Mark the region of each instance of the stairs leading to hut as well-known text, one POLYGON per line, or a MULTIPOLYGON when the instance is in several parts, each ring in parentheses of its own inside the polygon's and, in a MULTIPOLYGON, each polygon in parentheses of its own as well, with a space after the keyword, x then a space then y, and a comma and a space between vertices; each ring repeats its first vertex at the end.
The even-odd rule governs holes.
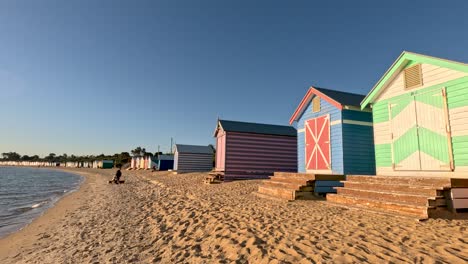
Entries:
POLYGON ((224 172, 222 171, 211 171, 205 178, 203 182, 203 183, 208 184, 215 184, 222 183, 224 180, 224 172))
POLYGON ((315 191, 315 184, 317 180, 330 181, 339 181, 344 179, 344 176, 340 175, 319 175, 300 173, 279 172, 275 172, 273 176, 268 180, 263 181, 258 188, 256 195, 265 198, 270 198, 289 201, 292 200, 300 200, 317 199, 318 197, 315 191))
POLYGON ((344 187, 337 187, 337 193, 327 195, 327 201, 338 204, 353 207, 391 214, 406 216, 422 220, 428 218, 439 209, 446 208, 447 204, 443 191, 451 186, 450 178, 408 177, 378 176, 371 176, 349 175, 344 183, 344 187))

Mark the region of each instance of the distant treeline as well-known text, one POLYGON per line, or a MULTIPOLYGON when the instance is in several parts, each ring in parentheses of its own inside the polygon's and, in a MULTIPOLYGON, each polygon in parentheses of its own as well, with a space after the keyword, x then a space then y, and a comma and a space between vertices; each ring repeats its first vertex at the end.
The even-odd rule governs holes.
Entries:
POLYGON ((51 153, 48 155, 42 158, 38 155, 22 155, 16 152, 8 152, 2 153, 2 158, 0 161, 31 161, 58 162, 62 163, 69 162, 91 162, 97 160, 113 160, 115 164, 124 164, 130 162, 131 156, 153 156, 164 153, 160 152, 154 153, 146 152, 145 148, 138 147, 128 152, 121 152, 120 154, 108 155, 103 154, 97 155, 85 155, 79 156, 73 155, 68 155, 65 153, 61 155, 56 155, 55 153, 51 153))

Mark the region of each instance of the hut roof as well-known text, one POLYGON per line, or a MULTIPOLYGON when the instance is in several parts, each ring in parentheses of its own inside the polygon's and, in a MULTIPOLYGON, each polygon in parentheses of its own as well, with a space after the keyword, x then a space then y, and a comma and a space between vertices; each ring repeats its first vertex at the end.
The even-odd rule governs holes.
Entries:
POLYGON ((361 108, 365 108, 368 104, 372 103, 374 99, 378 97, 378 96, 386 85, 400 72, 410 63, 415 62, 420 63, 424 63, 459 71, 463 72, 468 73, 468 64, 450 60, 409 52, 403 51, 397 59, 384 74, 361 103, 361 108))
POLYGON ((290 119, 290 124, 297 120, 297 119, 303 112, 307 106, 314 96, 317 96, 334 106, 341 110, 344 106, 348 106, 355 107, 359 108, 361 102, 365 97, 365 95, 334 90, 324 88, 316 87, 311 86, 290 119))
POLYGON ((162 155, 158 155, 157 159, 160 160, 174 160, 174 155, 160 154, 162 155))
POLYGON ((219 120, 217 130, 220 126, 225 132, 238 132, 260 134, 272 135, 291 136, 297 136, 297 132, 295 128, 290 126, 278 125, 264 124, 244 122, 224 120, 219 120))
POLYGON ((315 89, 326 95, 343 106, 360 106, 361 101, 364 99, 365 95, 353 93, 345 92, 334 90, 316 87, 315 88, 315 89))
POLYGON ((189 145, 180 144, 176 144, 175 147, 177 152, 184 153, 204 154, 213 154, 213 148, 209 146, 189 145))

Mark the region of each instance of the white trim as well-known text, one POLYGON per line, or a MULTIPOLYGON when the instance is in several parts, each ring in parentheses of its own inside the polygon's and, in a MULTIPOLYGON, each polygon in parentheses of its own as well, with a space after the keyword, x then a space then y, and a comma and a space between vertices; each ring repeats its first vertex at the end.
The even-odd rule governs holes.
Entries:
POLYGON ((330 126, 337 125, 337 124, 341 124, 342 122, 340 118, 339 120, 337 120, 330 122, 330 126))
POLYGON ((351 124, 358 125, 367 126, 371 126, 372 128, 373 124, 372 122, 368 122, 360 121, 350 120, 344 119, 343 122, 343 124, 351 124))
POLYGON ((305 132, 305 128, 301 128, 303 129, 298 129, 297 132, 300 133, 304 133, 305 132))

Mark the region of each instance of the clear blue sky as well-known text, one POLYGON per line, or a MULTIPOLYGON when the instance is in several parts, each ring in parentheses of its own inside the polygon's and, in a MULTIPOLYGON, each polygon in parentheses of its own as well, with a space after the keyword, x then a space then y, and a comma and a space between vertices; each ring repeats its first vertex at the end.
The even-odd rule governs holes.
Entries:
POLYGON ((468 1, 321 1, 188 1, 97 1, 93 0, 61 1, 0 1, 0 152, 16 151, 22 154, 111 154, 129 150, 140 145, 154 152, 159 144, 168 151, 171 137, 178 143, 205 144, 214 143, 212 136, 217 118, 278 124, 285 124, 310 85, 366 94, 400 53, 405 50, 461 61, 468 62, 468 1))

